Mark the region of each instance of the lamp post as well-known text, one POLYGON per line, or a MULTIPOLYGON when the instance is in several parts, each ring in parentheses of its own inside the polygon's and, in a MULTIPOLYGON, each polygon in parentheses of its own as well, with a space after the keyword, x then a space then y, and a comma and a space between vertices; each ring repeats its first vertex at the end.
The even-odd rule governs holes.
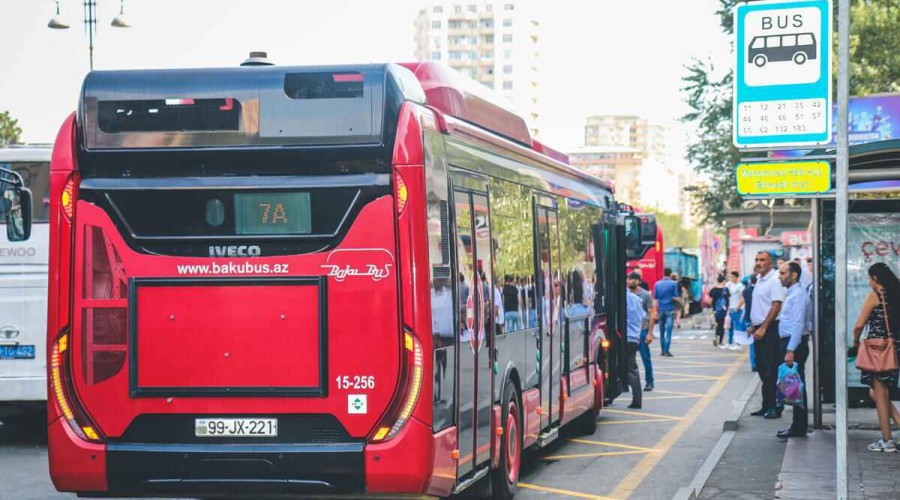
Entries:
MULTIPOLYGON (((96 0, 83 0, 85 29, 89 42, 89 58, 90 70, 93 70, 93 61, 94 39, 96 32, 97 19, 96 18, 96 0)), ((59 0, 56 0, 56 15, 51 18, 47 26, 51 29, 69 29, 70 25, 63 18, 60 13, 59 0)), ((117 28, 130 28, 131 26, 126 20, 124 16, 124 0, 120 0, 120 13, 111 21, 111 26, 117 28)))

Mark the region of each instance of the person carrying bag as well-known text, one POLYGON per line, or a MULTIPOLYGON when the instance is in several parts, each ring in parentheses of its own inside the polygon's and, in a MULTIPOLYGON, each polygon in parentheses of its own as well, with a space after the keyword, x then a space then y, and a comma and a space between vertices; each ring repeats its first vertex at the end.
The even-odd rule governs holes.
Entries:
POLYGON ((870 395, 876 404, 879 423, 883 438, 867 446, 870 451, 893 453, 897 451, 895 440, 891 434, 891 421, 900 426, 900 413, 890 400, 890 389, 897 382, 898 368, 897 346, 895 336, 900 316, 900 281, 886 263, 875 263, 868 270, 869 281, 872 289, 864 302, 854 329, 854 337, 852 351, 857 351, 856 367, 861 370, 861 381, 871 387, 870 395), (867 329, 867 334, 861 343, 860 337, 864 329, 867 329))

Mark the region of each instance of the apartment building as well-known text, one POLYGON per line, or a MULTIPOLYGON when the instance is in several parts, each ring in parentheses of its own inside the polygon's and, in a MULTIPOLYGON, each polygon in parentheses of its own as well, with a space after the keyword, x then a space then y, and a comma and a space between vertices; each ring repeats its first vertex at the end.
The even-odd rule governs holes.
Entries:
POLYGON ((540 119, 538 92, 540 68, 540 25, 535 14, 537 0, 483 0, 478 2, 452 1, 430 1, 419 11, 415 24, 415 55, 417 59, 441 61, 501 94, 511 107, 528 121, 534 135, 538 135, 540 119))

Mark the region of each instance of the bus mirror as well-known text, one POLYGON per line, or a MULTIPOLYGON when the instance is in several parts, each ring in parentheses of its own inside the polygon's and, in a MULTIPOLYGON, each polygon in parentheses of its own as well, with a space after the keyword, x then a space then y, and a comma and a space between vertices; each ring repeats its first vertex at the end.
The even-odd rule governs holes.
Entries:
POLYGON ((2 200, 4 207, 7 236, 8 240, 12 242, 20 242, 29 239, 31 231, 32 217, 32 192, 27 188, 19 186, 8 186, 3 192, 2 200))
POLYGON ((633 215, 629 215, 624 218, 625 234, 625 242, 626 256, 628 259, 639 258, 642 253, 642 240, 641 235, 642 231, 640 218, 633 215))

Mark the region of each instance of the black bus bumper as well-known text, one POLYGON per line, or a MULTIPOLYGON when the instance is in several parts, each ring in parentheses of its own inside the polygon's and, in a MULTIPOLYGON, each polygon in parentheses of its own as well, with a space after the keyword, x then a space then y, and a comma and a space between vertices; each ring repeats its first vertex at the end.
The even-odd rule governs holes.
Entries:
POLYGON ((232 496, 236 494, 359 494, 365 491, 364 443, 275 445, 214 445, 120 444, 109 444, 107 451, 107 469, 108 491, 102 496, 156 496, 177 495, 232 496))

